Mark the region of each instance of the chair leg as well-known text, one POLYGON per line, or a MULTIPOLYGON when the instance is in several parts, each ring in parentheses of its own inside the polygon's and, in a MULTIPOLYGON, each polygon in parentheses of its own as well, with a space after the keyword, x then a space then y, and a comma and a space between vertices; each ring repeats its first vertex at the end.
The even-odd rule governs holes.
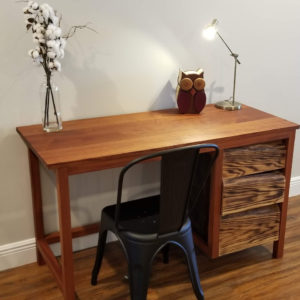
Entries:
POLYGON ((163 263, 168 264, 169 262, 169 252, 170 244, 168 244, 164 246, 162 250, 163 256, 163 263))
POLYGON ((127 244, 126 250, 128 255, 128 271, 130 284, 130 288, 131 300, 146 300, 147 296, 148 286, 151 269, 152 258, 155 251, 156 247, 147 246, 149 247, 141 246, 140 248, 137 244, 133 245, 127 244))
POLYGON ((146 300, 147 296, 148 286, 149 281, 150 269, 149 263, 143 263, 137 264, 134 262, 130 262, 129 265, 129 272, 130 288, 131 300, 146 300))
POLYGON ((104 252, 106 243, 107 231, 108 230, 105 230, 101 232, 100 231, 99 236, 97 250, 95 262, 94 267, 92 273, 91 283, 92 285, 96 285, 97 283, 97 279, 98 275, 102 262, 104 252))
POLYGON ((186 258, 187 260, 190 277, 192 284, 194 292, 198 300, 204 300, 204 296, 200 281, 198 270, 197 261, 196 257, 194 244, 193 241, 192 232, 190 231, 183 237, 182 238, 182 244, 184 247, 186 251, 186 258))

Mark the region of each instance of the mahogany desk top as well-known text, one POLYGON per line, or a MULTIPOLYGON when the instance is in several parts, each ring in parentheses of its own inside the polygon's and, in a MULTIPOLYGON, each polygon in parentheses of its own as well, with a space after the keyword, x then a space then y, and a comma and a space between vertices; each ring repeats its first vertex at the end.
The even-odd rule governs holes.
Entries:
POLYGON ((16 128, 27 145, 49 169, 55 169, 66 166, 71 174, 121 166, 136 157, 159 150, 199 143, 215 143, 224 148, 243 145, 255 137, 267 134, 271 136, 277 133, 298 129, 299 125, 275 116, 244 105, 242 109, 230 112, 218 109, 208 104, 200 114, 179 114, 177 109, 171 109, 128 114, 63 122, 63 128, 62 132, 50 133, 43 132, 41 124, 16 128))

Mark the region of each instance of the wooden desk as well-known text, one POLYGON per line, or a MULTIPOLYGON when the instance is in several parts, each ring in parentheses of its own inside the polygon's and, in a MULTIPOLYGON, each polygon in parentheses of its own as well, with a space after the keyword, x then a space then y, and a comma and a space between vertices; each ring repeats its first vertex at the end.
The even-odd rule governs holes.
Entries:
MULTIPOLYGON (((98 224, 94 224, 71 229, 69 186, 68 176, 88 172, 123 166, 127 162, 137 157, 159 150, 200 143, 217 143, 222 150, 212 173, 207 214, 208 220, 206 238, 196 235, 195 240, 198 246, 210 256, 214 257, 244 248, 247 242, 247 233, 244 238, 243 243, 236 248, 226 248, 226 233, 230 232, 230 236, 239 236, 241 228, 232 226, 230 221, 248 220, 241 210, 244 202, 247 211, 253 212, 252 207, 247 207, 245 200, 237 199, 237 209, 227 205, 230 198, 223 199, 224 186, 232 186, 232 182, 228 182, 228 174, 232 174, 231 170, 241 169, 235 160, 230 164, 231 150, 243 151, 239 162, 247 161, 244 150, 250 151, 250 164, 253 153, 265 155, 265 150, 259 152, 262 144, 272 147, 279 144, 279 155, 281 164, 271 163, 251 169, 248 165, 249 172, 268 174, 270 165, 274 165, 284 177, 284 186, 278 182, 284 196, 275 199, 278 212, 267 214, 258 212, 254 216, 261 216, 261 224, 273 227, 271 233, 265 232, 259 233, 259 228, 251 228, 251 213, 248 226, 251 235, 254 231, 257 236, 256 242, 248 245, 250 246, 274 240, 274 257, 281 257, 283 253, 285 228, 295 131, 299 126, 293 123, 247 106, 243 106, 242 110, 229 112, 217 109, 212 105, 207 105, 200 115, 181 115, 174 109, 63 122, 63 131, 55 133, 44 133, 41 125, 18 127, 17 131, 28 147, 29 155, 38 264, 47 264, 54 275, 66 299, 75 299, 72 252, 72 238, 96 232, 98 224), (56 173, 60 231, 49 234, 44 233, 39 162, 56 173), (61 242, 61 264, 57 261, 50 248, 49 243, 61 242)), ((274 207, 269 197, 265 205, 261 199, 255 209, 274 207)), ((249 174, 242 168, 242 174, 238 174, 238 180, 244 180, 243 176, 249 174)), ((258 156, 258 160, 265 161, 258 156)))

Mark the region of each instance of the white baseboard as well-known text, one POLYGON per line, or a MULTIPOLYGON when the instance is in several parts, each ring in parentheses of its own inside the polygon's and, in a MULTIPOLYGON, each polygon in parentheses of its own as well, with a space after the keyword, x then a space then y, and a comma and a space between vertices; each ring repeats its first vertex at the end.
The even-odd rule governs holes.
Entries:
POLYGON ((0 246, 0 271, 12 268, 26 264, 31 263, 36 261, 36 249, 35 238, 30 238, 32 239, 28 239, 0 246))
MULTIPOLYGON (((0 271, 12 268, 31 263, 36 261, 36 249, 35 238, 25 240, 12 243, 0 246, 0 271)), ((93 234, 85 237, 77 238, 73 240, 73 250, 76 251, 96 246, 97 242, 97 234, 93 234)), ((291 178, 289 197, 300 195, 300 176, 291 178)), ((51 246, 55 255, 60 255, 60 249, 58 243, 51 246)), ((116 239, 112 235, 108 237, 108 241, 112 241, 116 239)))
MULTIPOLYGON (((16 242, 0 246, 0 271, 6 270, 30 263, 36 262, 36 245, 35 238, 25 240, 16 242)), ((93 234, 84 237, 73 239, 73 250, 77 251, 93 247, 97 245, 98 234, 93 234)), ((60 246, 58 243, 50 246, 55 256, 60 255, 60 246)), ((117 239, 111 234, 108 234, 107 242, 111 242, 117 239)))
POLYGON ((289 196, 291 197, 295 196, 300 195, 300 176, 296 176, 298 177, 292 177, 291 180, 290 185, 290 189, 289 196))

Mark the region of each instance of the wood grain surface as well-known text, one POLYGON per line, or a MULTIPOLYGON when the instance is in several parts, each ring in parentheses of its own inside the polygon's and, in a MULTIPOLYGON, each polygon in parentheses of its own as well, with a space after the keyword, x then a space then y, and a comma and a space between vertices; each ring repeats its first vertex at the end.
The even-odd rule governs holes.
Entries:
POLYGON ((269 171, 276 170, 284 168, 285 164, 286 152, 286 148, 284 143, 280 141, 278 141, 271 143, 257 144, 248 146, 225 150, 224 155, 223 178, 232 178, 237 177, 269 171))
MULTIPOLYGON (((300 296, 300 257, 299 253, 300 245, 300 196, 290 199, 288 213, 285 249, 285 256, 281 259, 272 259, 272 246, 269 242, 262 246, 258 246, 212 260, 198 252, 197 258, 200 278, 206 300, 250 299, 261 300, 297 300, 300 296)), ((127 271, 127 265, 126 260, 118 243, 109 244, 105 253, 102 267, 99 278, 99 284, 95 286, 90 286, 90 274, 94 262, 95 248, 74 253, 76 290, 79 300, 129 300, 129 286, 127 281, 122 278, 127 271)), ((62 300, 63 297, 47 266, 39 266, 35 263, 0 272, 0 300, 27 300, 32 299, 41 300, 62 300)), ((158 254, 154 262, 149 287, 147 300, 164 300, 168 299, 185 300, 195 300, 183 255, 178 248, 170 247, 170 261, 168 265, 162 264, 162 255, 158 254)))
POLYGON ((228 214, 235 213, 272 204, 283 202, 284 197, 285 181, 284 175, 278 172, 269 172, 265 173, 234 178, 228 178, 223 180, 222 213, 223 216, 228 214))
POLYGON ((286 148, 287 150, 285 167, 284 171, 285 179, 286 184, 284 194, 284 201, 281 203, 279 203, 281 214, 280 222, 279 237, 278 241, 275 241, 273 247, 273 257, 276 258, 280 258, 283 256, 284 248, 285 235, 285 231, 287 216, 288 201, 289 197, 290 184, 292 164, 293 158, 294 146, 295 136, 296 132, 291 132, 290 135, 289 139, 285 140, 286 148))
MULTIPOLYGON (((41 188, 39 161, 37 157, 33 153, 29 148, 28 153, 31 183, 32 199, 32 204, 34 220, 34 227, 36 240, 44 239, 45 234, 44 229, 43 212, 43 208, 41 188)), ((37 256, 37 264, 42 265, 45 263, 38 247, 36 248, 37 256)))
POLYGON ((225 216, 221 218, 220 226, 219 247, 219 254, 222 255, 242 250, 243 249, 273 241, 278 240, 279 234, 280 211, 278 206, 276 203, 275 205, 263 207, 225 216))
POLYGON ((252 140, 279 139, 281 135, 285 137, 289 131, 297 129, 299 125, 247 106, 243 106, 243 109, 231 112, 224 111, 216 108, 212 105, 207 105, 200 114, 179 114, 177 109, 171 109, 89 119, 63 122, 63 131, 54 133, 47 133, 43 132, 41 124, 28 126, 18 127, 17 130, 27 145, 40 159, 47 167, 54 168, 68 166, 69 173, 78 173, 121 165, 138 156, 164 149, 199 143, 212 142, 216 143, 221 147, 228 148, 245 144, 251 144, 252 140))

